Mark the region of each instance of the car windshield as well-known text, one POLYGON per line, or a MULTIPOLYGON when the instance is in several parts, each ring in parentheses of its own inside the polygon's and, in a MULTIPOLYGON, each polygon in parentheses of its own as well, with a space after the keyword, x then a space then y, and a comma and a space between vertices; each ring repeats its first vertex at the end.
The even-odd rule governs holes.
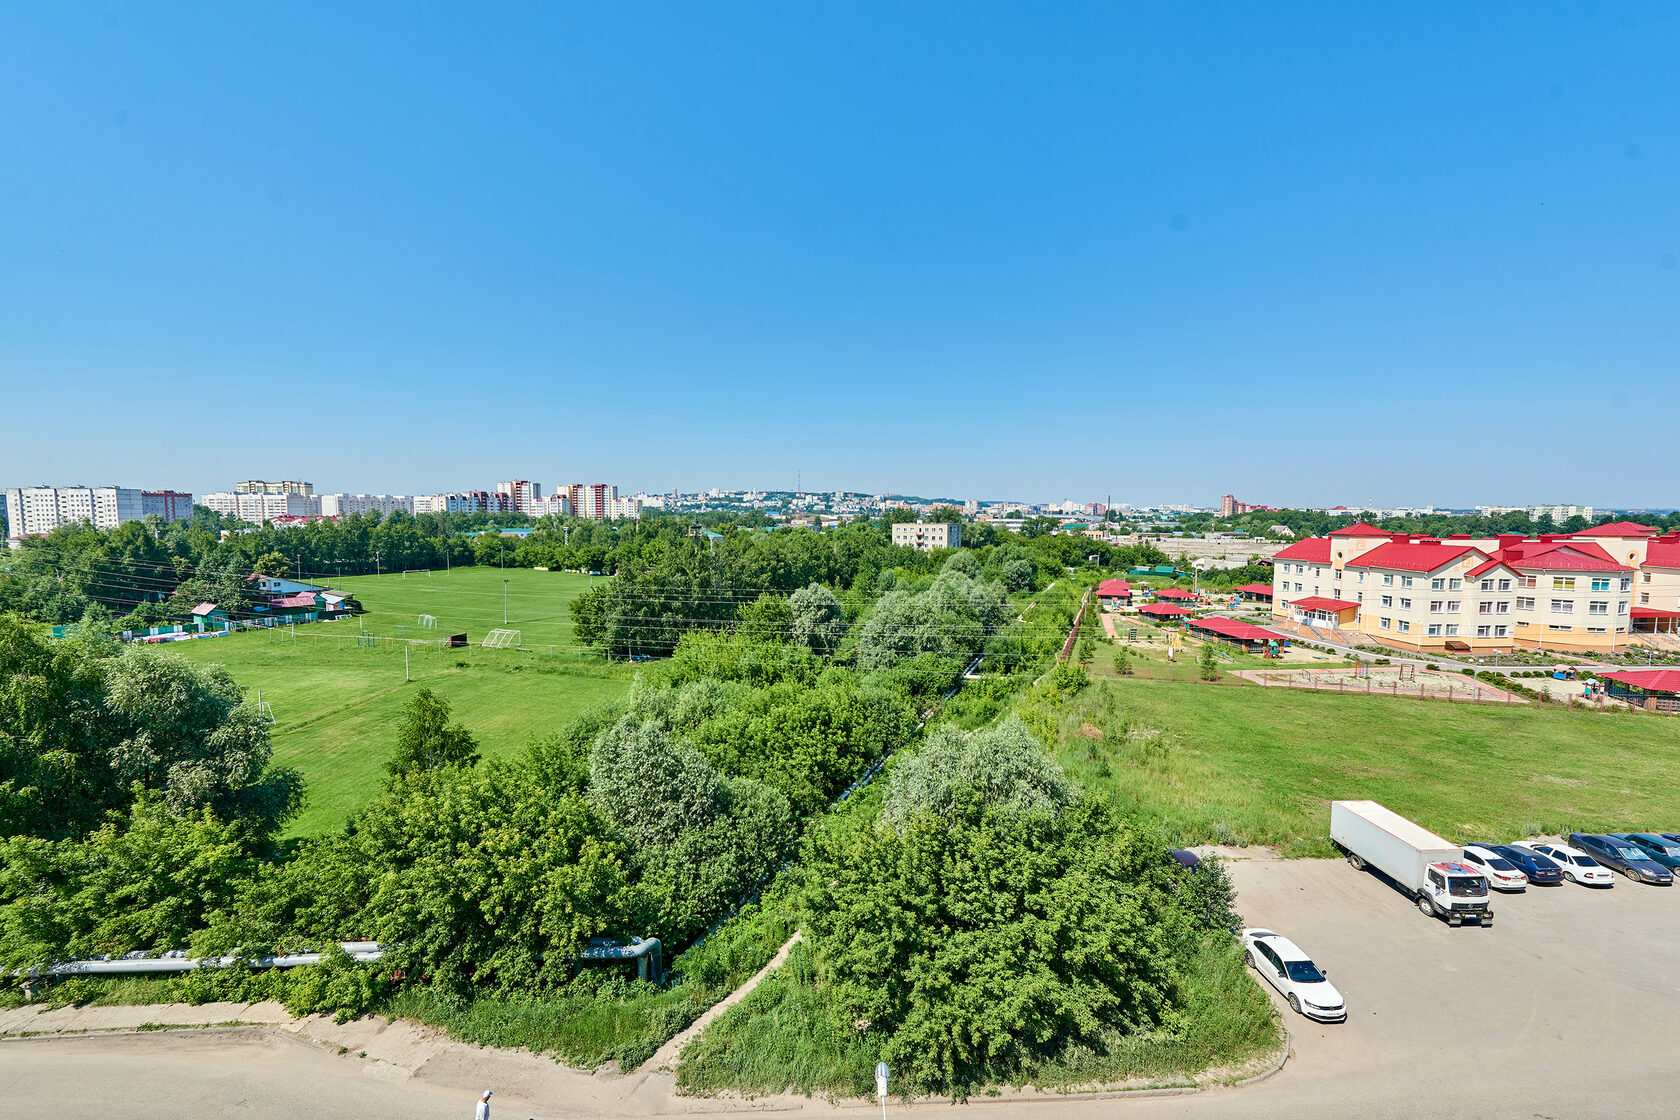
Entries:
POLYGON ((1516 869, 1514 865, 1509 861, 1503 858, 1497 857, 1493 857, 1486 860, 1487 866, 1497 870, 1503 870, 1508 871, 1516 869))
POLYGON ((1641 850, 1633 847, 1619 847, 1615 848, 1617 853, 1621 859, 1631 861, 1644 861, 1648 860, 1648 854, 1641 850))
POLYGON ((1454 875, 1449 880, 1449 891, 1452 896, 1476 896, 1485 894, 1487 889, 1485 882, 1481 876, 1461 875, 1454 875))
POLYGON ((1304 983, 1312 983, 1323 982, 1325 978, 1312 961, 1287 961, 1285 966, 1289 978, 1294 981, 1304 983))

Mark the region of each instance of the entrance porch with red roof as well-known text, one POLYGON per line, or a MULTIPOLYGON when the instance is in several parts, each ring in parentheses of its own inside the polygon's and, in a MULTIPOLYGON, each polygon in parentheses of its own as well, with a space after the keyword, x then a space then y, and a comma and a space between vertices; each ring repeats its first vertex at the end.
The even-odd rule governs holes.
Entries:
POLYGON ((1648 607, 1635 606, 1631 608, 1632 628, 1634 632, 1649 633, 1680 633, 1680 611, 1674 611, 1648 607))
POLYGON ((1274 589, 1272 585, 1268 584, 1251 583, 1238 586, 1234 590, 1243 600, 1252 601, 1271 602, 1274 597, 1274 589))
POLYGON ((1292 601, 1286 604, 1294 621, 1315 626, 1330 626, 1339 629, 1352 626, 1357 616, 1360 604, 1354 602, 1314 596, 1292 601))

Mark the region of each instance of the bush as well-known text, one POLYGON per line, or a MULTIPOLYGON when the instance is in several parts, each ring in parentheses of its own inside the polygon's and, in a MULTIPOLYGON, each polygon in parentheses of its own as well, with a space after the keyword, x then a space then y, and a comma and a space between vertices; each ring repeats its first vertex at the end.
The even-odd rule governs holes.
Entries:
POLYGON ((1075 801, 1079 792, 1055 760, 1046 753, 1020 718, 1012 715, 993 727, 968 733, 944 725, 933 732, 920 750, 900 761, 892 773, 878 821, 885 827, 901 832, 920 814, 952 815, 977 790, 998 813, 1016 816, 1030 814, 1054 815, 1075 801))

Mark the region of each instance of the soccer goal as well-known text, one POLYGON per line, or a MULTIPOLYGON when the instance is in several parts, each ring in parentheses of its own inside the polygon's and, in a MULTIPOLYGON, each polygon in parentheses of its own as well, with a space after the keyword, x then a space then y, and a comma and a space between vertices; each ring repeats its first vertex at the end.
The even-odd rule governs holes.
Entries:
POLYGON ((431 569, 407 569, 402 571, 402 577, 405 581, 408 574, 414 574, 419 575, 424 574, 427 578, 431 578, 431 569))
POLYGON ((418 624, 420 628, 436 628, 437 622, 436 617, 428 614, 420 614, 418 617, 418 624))
POLYGON ((510 629, 492 629, 486 635, 480 648, 492 648, 505 649, 516 648, 520 645, 521 631, 510 629))

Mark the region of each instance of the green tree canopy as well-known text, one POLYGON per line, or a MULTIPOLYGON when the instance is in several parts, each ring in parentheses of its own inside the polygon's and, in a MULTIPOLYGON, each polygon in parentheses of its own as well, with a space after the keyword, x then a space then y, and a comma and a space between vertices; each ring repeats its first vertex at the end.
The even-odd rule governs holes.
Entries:
POLYGON ((451 705, 423 685, 406 706, 398 729, 396 747, 386 769, 393 775, 451 766, 472 766, 480 757, 476 741, 464 726, 450 722, 451 705))

